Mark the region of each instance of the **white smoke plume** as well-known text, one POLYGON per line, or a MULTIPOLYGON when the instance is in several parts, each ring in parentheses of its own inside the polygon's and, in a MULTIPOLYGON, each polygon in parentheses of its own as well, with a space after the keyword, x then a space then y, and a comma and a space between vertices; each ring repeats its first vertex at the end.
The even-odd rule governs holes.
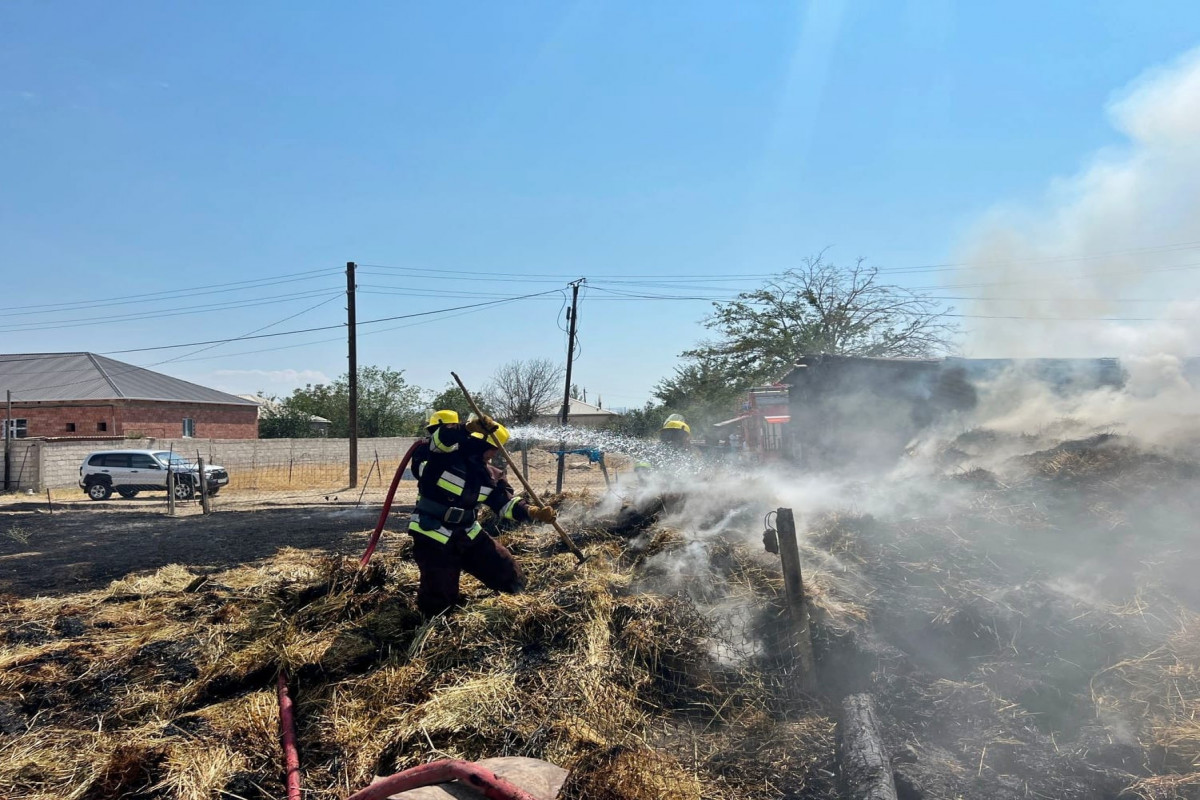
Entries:
POLYGON ((1066 400, 1017 376, 986 391, 975 422, 1008 431, 1031 431, 1055 417, 1070 417, 1159 443, 1174 441, 1181 433, 1200 431, 1199 395, 1188 379, 1183 359, 1200 355, 1200 190, 1200 49, 1195 49, 1169 65, 1148 71, 1113 97, 1106 110, 1113 126, 1126 140, 1123 146, 1096 152, 1077 174, 1050 182, 1043 201, 1035 208, 1006 207, 994 210, 974 231, 966 248, 969 278, 956 288, 979 299, 966 303, 968 334, 965 355, 989 357, 1118 357, 1129 376, 1123 391, 1107 389, 1066 400))
POLYGON ((1200 194, 1200 55, 1197 48, 1167 67, 1151 70, 1116 95, 1106 108, 1110 121, 1127 143, 1095 153, 1076 175, 1052 180, 1041 203, 1032 208, 996 208, 973 232, 965 249, 970 278, 958 286, 966 294, 987 298, 965 304, 966 313, 999 319, 969 319, 968 356, 1025 357, 1039 356, 1136 358, 1163 355, 1188 356, 1200 353, 1200 194), (1111 322, 1082 319, 1096 317, 1115 318, 1111 322))

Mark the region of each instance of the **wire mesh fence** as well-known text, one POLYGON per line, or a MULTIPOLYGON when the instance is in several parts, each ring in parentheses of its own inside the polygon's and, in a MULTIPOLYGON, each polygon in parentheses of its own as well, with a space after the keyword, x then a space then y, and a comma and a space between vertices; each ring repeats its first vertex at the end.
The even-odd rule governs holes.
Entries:
MULTIPOLYGON (((253 444, 213 445, 195 453, 180 454, 192 461, 201 456, 209 469, 216 469, 227 476, 227 483, 216 487, 211 498, 213 511, 276 504, 298 504, 379 505, 383 500, 412 438, 374 441, 369 449, 360 449, 357 480, 351 484, 347 454, 332 453, 328 447, 298 445, 283 452, 279 447, 257 447, 253 444)), ((630 461, 619 454, 608 454, 604 462, 597 462, 584 455, 565 455, 563 489, 568 492, 597 491, 618 487, 622 478, 628 482, 630 461)), ((556 488, 557 459, 552 446, 517 441, 511 454, 517 470, 521 470, 539 495, 553 494, 556 488)), ((395 503, 400 504, 415 502, 416 482, 409 469, 398 486, 395 503)), ((181 510, 197 503, 200 499, 191 497, 176 502, 181 510)), ((520 483, 512 473, 506 477, 520 492, 520 483)), ((499 459, 494 464, 510 474, 512 470, 499 459)))

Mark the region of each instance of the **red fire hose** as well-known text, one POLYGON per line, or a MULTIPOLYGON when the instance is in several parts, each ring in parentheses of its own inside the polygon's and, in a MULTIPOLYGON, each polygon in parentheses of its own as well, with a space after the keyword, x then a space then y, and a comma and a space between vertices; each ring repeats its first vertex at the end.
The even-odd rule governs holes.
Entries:
MULTIPOLYGON (((281 670, 278 676, 277 683, 279 701, 281 738, 285 761, 285 777, 287 792, 287 800, 301 800, 300 773, 293 704, 289 694, 285 672, 281 670)), ((375 528, 367 548, 360 561, 360 568, 365 567, 374 551, 390 511, 398 485, 411 459, 413 453, 423 440, 417 440, 410 447, 403 457, 392 481, 375 528)))
POLYGON ((394 476, 382 508, 376 525, 367 547, 360 561, 360 567, 365 567, 369 561, 377 545, 380 536, 389 514, 398 485, 410 461, 412 454, 424 440, 417 439, 404 455, 394 476))
POLYGON ((281 736, 285 759, 287 800, 301 800, 300 772, 292 701, 289 695, 285 673, 281 668, 277 681, 280 711, 281 736))
POLYGON ((409 769, 378 781, 350 796, 347 800, 383 800, 395 794, 417 788, 456 780, 474 789, 489 800, 537 800, 533 796, 492 772, 473 763, 459 760, 441 760, 409 769))

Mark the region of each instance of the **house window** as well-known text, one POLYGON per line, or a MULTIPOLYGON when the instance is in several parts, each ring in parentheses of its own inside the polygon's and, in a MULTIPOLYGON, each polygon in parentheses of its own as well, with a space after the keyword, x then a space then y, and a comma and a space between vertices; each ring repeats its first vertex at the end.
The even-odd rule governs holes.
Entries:
POLYGON ((27 434, 27 419, 13 419, 7 421, 7 434, 12 438, 26 438, 27 434))
POLYGON ((190 418, 183 418, 182 435, 185 438, 190 438, 195 436, 195 428, 194 419, 190 418))
POLYGON ((107 432, 107 422, 97 422, 97 432, 107 432))
POLYGON ((72 433, 76 431, 76 423, 66 423, 65 427, 67 432, 72 433))

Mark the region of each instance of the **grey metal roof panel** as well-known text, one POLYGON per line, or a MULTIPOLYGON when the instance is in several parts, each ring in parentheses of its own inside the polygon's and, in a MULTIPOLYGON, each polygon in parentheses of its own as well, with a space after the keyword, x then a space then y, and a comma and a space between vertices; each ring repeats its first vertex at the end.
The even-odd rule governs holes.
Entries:
POLYGON ((14 401, 61 401, 126 399, 242 405, 256 404, 233 395, 92 353, 0 354, 0 400, 5 390, 12 390, 14 401))

